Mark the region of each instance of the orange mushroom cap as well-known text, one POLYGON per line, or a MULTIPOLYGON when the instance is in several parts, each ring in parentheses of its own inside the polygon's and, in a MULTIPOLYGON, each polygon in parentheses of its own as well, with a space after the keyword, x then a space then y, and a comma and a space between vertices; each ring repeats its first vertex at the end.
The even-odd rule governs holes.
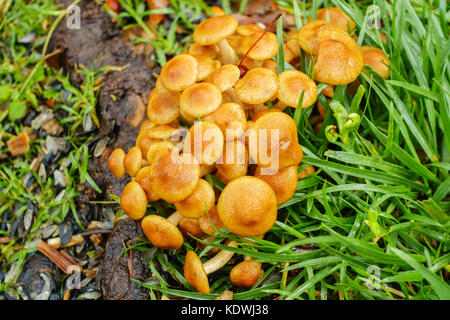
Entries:
POLYGON ((222 101, 222 92, 214 84, 205 82, 201 83, 194 84, 185 89, 182 94, 180 98, 180 106, 182 113, 194 118, 201 117, 208 115, 215 111, 220 105, 222 101))
POLYGON ((294 194, 296 190, 298 181, 298 177, 297 166, 289 166, 291 167, 284 168, 278 171, 277 173, 269 175, 265 175, 261 174, 261 167, 257 167, 255 173, 255 177, 263 180, 269 184, 274 191, 277 198, 278 205, 286 202, 291 199, 294 194))
POLYGON ((123 164, 127 171, 130 176, 134 177, 139 169, 141 168, 142 162, 142 153, 139 147, 135 146, 135 147, 131 148, 128 153, 124 156, 123 164))
POLYGON ((246 103, 253 104, 258 104, 263 103, 271 99, 276 95, 278 88, 278 78, 277 74, 273 71, 269 69, 263 68, 255 68, 250 70, 245 74, 243 78, 238 81, 235 86, 235 90, 237 95, 239 99, 246 103))
POLYGON ((191 250, 186 253, 185 259, 184 272, 184 276, 189 284, 191 284, 198 292, 206 294, 210 294, 210 289, 207 275, 205 271, 202 263, 199 257, 194 251, 191 250))
POLYGON ((224 138, 221 128, 214 123, 207 121, 198 121, 190 128, 188 133, 185 138, 183 151, 185 152, 192 153, 200 164, 211 165, 215 163, 222 153, 224 142, 224 138))
POLYGON ((277 95, 279 100, 289 106, 296 108, 299 102, 302 92, 304 92, 303 100, 301 107, 306 108, 312 105, 317 99, 317 87, 314 81, 305 74, 297 70, 286 70, 279 75, 279 89, 277 95))
POLYGON ((314 67, 314 79, 320 82, 332 85, 345 85, 357 79, 363 67, 364 62, 361 50, 353 39, 348 34, 341 31, 331 30, 327 31, 319 32, 319 41, 320 45, 318 54, 317 61, 314 67))
POLYGON ((381 49, 375 47, 367 46, 362 46, 361 49, 363 56, 364 61, 364 65, 368 65, 383 78, 386 79, 389 74, 389 59, 381 49))
POLYGON ((278 51, 278 45, 277 38, 275 34, 270 32, 266 32, 263 37, 264 31, 259 31, 243 37, 241 43, 241 52, 247 52, 249 49, 248 55, 251 59, 258 60, 265 60, 270 59, 276 55, 278 51), (254 44, 262 35, 262 37, 251 50, 250 49, 254 44))
POLYGON ((190 218, 198 218, 205 214, 209 210, 213 209, 215 202, 215 194, 213 189, 211 185, 204 179, 200 179, 198 182, 196 187, 192 193, 188 197, 181 201, 174 203, 176 208, 179 213, 185 217, 190 218))
POLYGON ((339 8, 335 7, 330 7, 326 8, 318 9, 317 16, 317 20, 327 21, 332 24, 347 32, 350 31, 350 34, 354 30, 356 25, 354 21, 346 14, 339 8))
POLYGON ((125 174, 126 170, 124 166, 123 161, 125 157, 125 152, 120 148, 116 148, 110 155, 108 159, 108 167, 111 172, 114 176, 118 178, 122 178, 125 174))
POLYGON ((251 176, 244 176, 236 179, 232 181, 225 187, 220 196, 218 202, 217 209, 220 219, 227 229, 236 234, 242 236, 257 236, 266 233, 275 223, 277 216, 277 200, 274 192, 270 186, 262 180, 251 176))
POLYGON ((129 217, 134 220, 138 220, 142 218, 145 214, 147 207, 147 198, 145 192, 138 182, 130 181, 125 187, 122 192, 120 199, 120 206, 129 217))
POLYGON ((232 140, 236 139, 240 137, 245 133, 247 120, 244 111, 240 105, 232 102, 230 102, 221 105, 218 109, 211 114, 205 117, 204 120, 209 121, 216 124, 222 131, 225 140, 232 140))
POLYGON ((172 150, 167 149, 161 151, 156 154, 151 165, 151 187, 154 192, 167 202, 172 203, 184 200, 186 198, 193 192, 198 183, 200 170, 198 162, 195 159, 191 154, 184 154, 180 155, 172 153, 172 150))
POLYGON ((245 146, 241 141, 238 140, 226 141, 223 153, 221 157, 217 162, 216 166, 217 168, 217 172, 220 176, 223 182, 228 183, 235 179, 246 175, 248 168, 248 154, 247 150, 245 146))
POLYGON ((227 15, 223 15, 210 18, 202 22, 198 25, 194 31, 193 36, 194 42, 203 45, 211 45, 217 43, 226 38, 234 33, 238 26, 238 22, 236 18, 227 15))
POLYGON ((144 191, 149 202, 156 201, 159 199, 159 196, 152 190, 151 185, 151 170, 150 166, 146 166, 138 170, 137 175, 136 173, 135 181, 140 184, 144 191))
POLYGON ((181 91, 193 84, 197 81, 198 73, 198 65, 197 61, 194 57, 184 54, 176 56, 170 60, 162 67, 159 79, 165 88, 170 91, 181 91))
POLYGON ((158 91, 150 98, 148 103, 147 110, 147 116, 153 123, 158 124, 168 124, 175 120, 179 115, 179 102, 177 98, 171 93, 167 91, 158 91))
POLYGON ((149 240, 154 246, 159 248, 175 250, 179 249, 182 245, 184 241, 183 237, 180 231, 175 224, 168 220, 160 216, 156 215, 149 215, 142 219, 141 224, 142 229, 144 233, 149 240))
POLYGON ((261 267, 262 264, 253 260, 247 260, 241 262, 234 267, 233 268, 230 273, 230 280, 234 285, 249 288, 253 286, 263 274, 261 267))
POLYGON ((240 76, 240 70, 236 65, 228 64, 229 65, 224 65, 214 70, 209 79, 209 81, 218 87, 222 92, 227 90, 233 87, 235 83, 239 80, 240 76))

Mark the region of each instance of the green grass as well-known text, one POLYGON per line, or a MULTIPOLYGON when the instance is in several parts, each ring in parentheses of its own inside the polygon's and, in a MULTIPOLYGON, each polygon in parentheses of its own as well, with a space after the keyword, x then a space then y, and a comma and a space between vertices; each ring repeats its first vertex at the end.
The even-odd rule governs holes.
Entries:
MULTIPOLYGON (((301 17, 315 16, 315 9, 325 6, 338 6, 357 23, 358 44, 377 46, 385 51, 391 61, 391 75, 386 81, 367 69, 369 75, 360 74, 361 85, 353 98, 344 86, 336 87, 332 104, 320 93, 318 99, 328 111, 320 133, 316 134, 308 119, 316 107, 287 110, 297 123, 299 139, 305 153, 300 170, 311 164, 316 168, 315 174, 299 181, 296 193, 292 199, 279 207, 278 221, 263 240, 254 238, 252 243, 222 230, 215 241, 203 250, 198 250, 195 240, 186 238, 183 248, 176 252, 156 250, 146 240, 132 248, 154 253, 148 262, 154 276, 146 282, 135 281, 150 289, 150 299, 159 299, 163 294, 193 299, 214 299, 225 290, 234 290, 234 299, 278 299, 282 300, 325 299, 450 299, 449 273, 450 183, 449 169, 450 125, 448 6, 446 1, 399 0, 394 2, 385 0, 363 1, 317 0, 311 1, 274 1, 286 11, 294 14, 297 27, 302 25, 301 17), (204 253, 212 246, 236 252, 236 262, 245 254, 263 263, 264 275, 251 289, 234 288, 229 280, 230 264, 210 277, 211 295, 198 294, 182 276, 185 250, 195 249, 203 261, 209 258, 204 253), (384 25, 381 30, 387 37, 386 45, 379 39, 378 30, 367 28, 367 7, 373 4, 379 6, 384 25), (231 248, 223 245, 225 237, 237 240, 238 248, 231 248), (351 114, 355 121, 351 127, 341 121, 351 114), (337 135, 325 129, 330 125, 338 126, 337 135)), ((71 114, 71 119, 58 119, 65 128, 65 137, 74 147, 68 157, 72 163, 66 173, 69 191, 63 199, 65 206, 55 202, 50 186, 52 177, 41 183, 42 193, 37 195, 27 189, 20 180, 29 169, 32 158, 41 152, 38 140, 32 142, 31 152, 20 160, 8 159, 0 163, 0 217, 7 210, 18 206, 15 219, 24 213, 27 199, 38 205, 38 218, 32 228, 49 219, 59 222, 68 214, 75 214, 76 184, 89 179, 85 165, 87 150, 69 123, 81 123, 86 114, 95 115, 95 71, 84 70, 86 77, 85 90, 74 89, 67 79, 39 63, 40 57, 33 54, 41 51, 50 27, 50 20, 60 14, 50 2, 37 0, 35 5, 25 5, 25 1, 14 1, 0 20, 0 48, 11 47, 0 58, 0 99, 19 102, 19 110, 35 108, 42 98, 56 97, 58 106, 71 114), (45 84, 57 79, 71 94, 72 102, 67 106, 55 91, 45 90, 45 84), (35 31, 39 39, 29 50, 15 41, 30 31, 35 31), (49 214, 49 208, 59 206, 64 209, 49 214), (40 10, 39 19, 25 19, 36 14, 40 10), (41 28, 45 19, 49 20, 46 28, 41 28), (31 79, 29 71, 37 68, 31 79)), ((123 11, 115 17, 122 28, 141 27, 147 35, 134 41, 151 43, 156 48, 151 58, 163 65, 169 57, 185 50, 192 40, 192 32, 198 19, 208 15, 209 10, 203 2, 188 0, 172 1, 169 8, 151 12, 146 9, 145 1, 120 0, 123 11), (150 13, 166 13, 169 17, 169 28, 160 25, 153 29, 143 24, 150 13)), ((8 272, 16 261, 19 270, 30 249, 14 250, 16 244, 30 242, 34 236, 31 232, 26 240, 17 239, 6 245, 1 245, 1 269, 8 272)), ((0 151, 5 152, 4 142, 10 134, 21 132, 20 115, 0 108, 0 151)), ((167 217, 171 211, 156 203, 148 210, 167 217)), ((289 67, 281 51, 277 58, 279 72, 289 67)), ((14 289, 14 280, 0 285, 0 292, 14 289)), ((223 1, 223 8, 230 13, 235 6, 233 1, 223 1)), ((307 65, 304 53, 302 71, 312 74, 312 65, 307 65)), ((208 181, 221 189, 224 185, 210 175, 208 181)), ((278 40, 282 38, 282 30, 278 27, 278 40)))

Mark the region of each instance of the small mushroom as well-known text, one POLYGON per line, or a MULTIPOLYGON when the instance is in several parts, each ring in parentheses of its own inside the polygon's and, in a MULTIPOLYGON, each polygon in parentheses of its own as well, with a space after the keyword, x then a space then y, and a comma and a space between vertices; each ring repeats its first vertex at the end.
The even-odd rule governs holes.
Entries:
POLYGON ((262 264, 253 260, 246 260, 241 262, 234 267, 233 268, 230 273, 230 280, 234 285, 249 288, 253 286, 263 274, 262 267, 261 269, 262 264))
POLYGON ((143 218, 141 222, 141 226, 144 233, 151 243, 156 247, 164 249, 168 249, 175 250, 179 249, 182 245, 184 241, 183 237, 180 231, 176 226, 181 218, 182 216, 178 213, 173 213, 170 217, 166 219, 160 216, 156 215, 149 215, 143 218))
POLYGON ((151 170, 150 166, 146 166, 140 169, 139 169, 135 177, 135 181, 140 184, 144 191, 146 195, 147 199, 147 201, 151 202, 159 200, 159 197, 154 191, 151 187, 151 170))
POLYGON ((206 234, 213 236, 215 233, 216 235, 216 230, 220 230, 220 229, 224 228, 224 226, 217 212, 217 210, 215 206, 214 206, 205 214, 199 218, 198 219, 200 229, 206 234))
POLYGON ((320 45, 319 40, 319 33, 324 31, 333 30, 337 30, 343 33, 345 32, 330 23, 322 20, 317 20, 308 23, 303 26, 298 32, 297 36, 295 37, 303 50, 310 54, 317 55, 319 52, 320 45))
POLYGON ((279 75, 279 87, 277 95, 278 99, 282 102, 291 107, 296 108, 299 102, 302 92, 303 94, 303 98, 301 107, 306 108, 312 105, 317 99, 317 87, 314 81, 305 74, 299 71, 295 70, 286 70, 279 75))
POLYGON ((198 218, 207 213, 206 212, 214 207, 215 199, 215 194, 213 189, 211 185, 204 179, 200 179, 198 182, 196 187, 192 193, 186 198, 181 201, 173 203, 177 210, 183 217, 192 218, 198 218))
MULTIPOLYGON (((389 60, 385 54, 381 49, 375 47, 367 46, 362 46, 361 49, 363 56, 364 61, 364 65, 368 65, 369 66, 384 79, 388 78, 389 72, 389 60)), ((366 73, 365 71, 362 72, 366 73)))
POLYGON ((171 150, 175 147, 172 142, 168 141, 162 141, 154 143, 148 148, 146 159, 150 164, 152 163, 154 158, 159 151, 168 149, 171 150))
POLYGON ((296 190, 298 181, 298 177, 297 166, 289 166, 291 167, 284 168, 278 171, 277 173, 269 175, 267 174, 261 174, 261 167, 257 167, 255 173, 255 177, 261 179, 269 184, 275 193, 277 200, 278 205, 286 202, 291 199, 294 194, 296 190))
POLYGON ((221 105, 222 101, 222 93, 217 86, 211 83, 202 82, 204 83, 200 83, 194 84, 184 90, 180 98, 180 109, 182 113, 192 118, 203 117, 213 112, 221 105))
POLYGON ((219 159, 222 153, 224 142, 224 136, 219 126, 214 123, 207 121, 197 121, 189 130, 184 141, 184 152, 192 153, 201 165, 212 165, 219 159))
POLYGON ((194 42, 203 46, 217 44, 220 54, 220 59, 223 64, 236 64, 238 60, 237 55, 227 42, 226 38, 234 33, 238 26, 238 22, 236 18, 226 15, 210 18, 200 23, 194 31, 193 36, 194 42))
POLYGON ((211 58, 206 56, 197 55, 193 57, 197 60, 198 66, 198 72, 197 81, 202 81, 208 78, 216 68, 216 62, 220 65, 220 62, 216 61, 215 61, 211 58))
POLYGON ((275 223, 277 216, 277 199, 275 194, 270 185, 258 178, 249 176, 245 176, 236 179, 230 182, 223 190, 218 200, 217 209, 219 217, 225 227, 233 233, 242 236, 257 236, 266 233, 275 223))
POLYGON ((209 81, 215 85, 223 92, 227 94, 232 101, 238 104, 242 104, 242 103, 236 94, 233 87, 240 78, 240 70, 236 65, 232 65, 228 64, 229 65, 224 65, 214 70, 209 79, 209 81))
POLYGON ((198 75, 198 64, 196 59, 192 56, 185 54, 180 55, 176 56, 170 60, 162 67, 159 79, 165 88, 170 91, 181 91, 193 84, 197 81, 198 75))
POLYGON ((312 165, 308 165, 307 167, 298 174, 298 179, 302 179, 307 177, 315 173, 315 170, 313 166, 312 165))
POLYGON ((217 124, 221 130, 226 141, 237 139, 241 137, 245 133, 246 127, 246 116, 244 111, 240 105, 232 102, 223 104, 215 111, 211 114, 203 118, 204 120, 217 124))
POLYGON ((179 102, 176 96, 171 93, 167 91, 159 91, 150 97, 147 108, 147 116, 153 123, 162 125, 163 124, 168 124, 178 118, 179 114, 179 102))
POLYGON ((250 157, 260 166, 266 168, 271 167, 268 170, 283 168, 299 164, 303 157, 303 152, 301 147, 298 143, 297 132, 297 127, 293 119, 285 113, 281 112, 268 112, 257 119, 250 130, 248 130, 248 149, 250 157))
POLYGON ((200 237, 205 234, 204 233, 200 228, 198 219, 192 218, 188 218, 184 217, 179 221, 178 225, 182 232, 186 234, 191 235, 195 237, 200 237))
POLYGON ((245 146, 241 141, 238 140, 226 141, 223 153, 220 159, 218 160, 216 165, 218 174, 219 174, 223 182, 228 183, 235 179, 246 175, 248 168, 248 154, 247 150, 245 146))
POLYGON ((238 81, 235 86, 235 91, 239 99, 244 102, 250 104, 260 104, 270 100, 275 97, 278 89, 278 78, 277 74, 273 71, 269 69, 263 68, 255 68, 250 70, 245 74, 243 78, 238 81))
MULTIPOLYGON (((209 294, 210 290, 208 278, 207 276, 212 273, 222 268, 231 258, 234 254, 232 251, 222 250, 218 253, 212 258, 203 264, 198 256, 195 251, 189 250, 186 254, 185 260, 184 271, 184 276, 189 283, 200 293, 209 294)), ((232 241, 227 244, 231 247, 235 247, 236 243, 232 241)))
POLYGON ((243 37, 241 43, 241 52, 246 52, 250 50, 248 53, 248 57, 254 60, 261 61, 273 58, 277 53, 279 48, 278 47, 277 37, 274 33, 268 32, 260 31, 248 35, 243 37), (258 39, 258 41, 255 45, 255 43, 258 39))
POLYGON ((130 181, 125 187, 120 198, 120 206, 129 217, 134 220, 139 220, 145 215, 147 207, 147 197, 143 189, 140 184, 134 181, 130 181))
POLYGON ((199 55, 208 57, 212 59, 218 58, 217 57, 219 53, 215 45, 203 46, 197 43, 194 43, 189 47, 188 52, 190 55, 195 56, 199 55))
POLYGON ((126 169, 128 173, 131 177, 134 177, 139 169, 141 168, 142 162, 142 153, 140 148, 136 146, 132 148, 131 148, 125 156, 123 160, 123 164, 126 169))
POLYGON ((314 67, 314 79, 320 82, 332 85, 345 85, 350 83, 357 79, 364 65, 363 55, 361 50, 353 39, 345 32, 333 30, 319 32, 319 50, 316 63, 314 67))
POLYGON ((253 34, 256 32, 262 32, 265 30, 256 24, 249 24, 247 25, 243 25, 238 27, 237 30, 236 30, 239 35, 246 36, 253 34))
POLYGON ((151 189, 162 199, 169 203, 173 203, 184 200, 186 198, 193 192, 198 183, 200 170, 198 163, 192 155, 185 153, 181 155, 171 151, 173 150, 166 149, 157 153, 150 166, 151 178, 151 189))
POLYGON ((335 7, 330 7, 326 8, 322 8, 317 11, 317 20, 321 20, 326 21, 338 27, 344 31, 351 33, 355 28, 356 24, 352 19, 339 8, 335 7))
POLYGON ((118 178, 122 178, 125 174, 126 170, 124 166, 123 161, 125 157, 125 152, 120 148, 116 148, 110 155, 108 159, 108 167, 111 172, 114 176, 118 178))

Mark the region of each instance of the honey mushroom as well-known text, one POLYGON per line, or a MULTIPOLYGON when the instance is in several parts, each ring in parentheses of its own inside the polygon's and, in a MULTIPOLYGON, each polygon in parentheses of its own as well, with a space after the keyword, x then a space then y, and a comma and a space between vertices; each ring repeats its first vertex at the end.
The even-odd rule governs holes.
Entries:
POLYGON ((168 249, 175 250, 180 249, 184 241, 183 236, 180 231, 177 227, 177 225, 182 217, 177 211, 170 216, 166 219, 160 216, 156 215, 149 215, 144 217, 141 222, 141 226, 144 233, 151 243, 156 247, 164 249, 168 249))
POLYGON ((150 174, 151 172, 150 183, 151 189, 162 199, 169 203, 173 203, 181 201, 187 198, 195 189, 199 180, 200 167, 198 163, 192 155, 184 153, 180 155, 167 148, 166 150, 162 150, 156 154, 150 166, 150 174))
POLYGON ((190 128, 185 138, 183 148, 184 152, 192 153, 199 163, 203 165, 211 165, 215 163, 222 153, 224 142, 224 137, 221 129, 214 123, 207 121, 198 121, 190 128))
POLYGON ((193 56, 198 56, 196 55, 205 56, 211 58, 211 59, 215 59, 219 53, 217 50, 215 45, 210 45, 204 46, 197 43, 193 43, 188 49, 188 53, 193 56))
POLYGON ((193 36, 194 42, 203 46, 217 44, 218 50, 220 53, 220 61, 224 64, 237 64, 238 58, 235 52, 228 43, 226 39, 227 37, 232 35, 236 30, 238 26, 238 22, 236 18, 227 15, 223 15, 210 18, 200 23, 194 31, 193 36))
POLYGON ((123 160, 123 164, 128 173, 131 177, 134 177, 137 173, 137 171, 141 168, 142 162, 142 153, 140 148, 136 146, 131 148, 125 156, 123 160))
MULTIPOLYGON (((385 54, 381 49, 375 47, 367 46, 362 46, 361 49, 363 56, 364 64, 369 66, 384 79, 388 78, 389 72, 389 60, 385 54)), ((367 74, 365 70, 362 71, 367 74)))
POLYGON ((245 146, 241 141, 238 140, 226 141, 223 152, 221 157, 218 161, 216 165, 217 169, 217 177, 225 183, 229 183, 231 181, 235 179, 246 175, 248 170, 248 154, 247 150, 245 146))
POLYGON ((224 228, 224 225, 220 219, 220 218, 217 211, 217 207, 215 206, 214 206, 205 214, 198 218, 198 221, 200 229, 206 234, 213 236, 216 234, 216 230, 220 230, 220 229, 224 228))
POLYGON ((245 133, 246 127, 246 116, 244 111, 240 105, 232 102, 230 102, 221 105, 218 109, 211 114, 203 118, 205 120, 216 124, 221 130, 226 141, 237 139, 241 137, 245 133))
POLYGON ((262 61, 270 59, 274 57, 277 53, 279 49, 276 35, 273 33, 267 31, 264 35, 264 30, 252 33, 243 37, 241 41, 241 52, 245 52, 249 51, 247 57, 260 62, 256 65, 262 66, 262 61), (254 43, 258 40, 258 42, 254 43))
POLYGON ((159 200, 160 198, 154 191, 151 187, 151 170, 150 166, 146 166, 140 169, 139 169, 135 177, 135 182, 139 183, 144 191, 146 195, 148 203, 149 202, 151 202, 159 200))
POLYGON ((328 22, 347 32, 353 32, 356 26, 355 22, 351 19, 339 8, 335 7, 329 7, 327 8, 322 8, 317 11, 317 20, 323 20, 328 22))
POLYGON ((140 184, 134 181, 130 181, 125 187, 122 192, 120 199, 120 205, 123 210, 131 219, 136 220, 140 220, 145 214, 147 207, 147 198, 146 194, 140 184))
POLYGON ((173 203, 177 210, 183 217, 190 218, 198 218, 206 214, 206 212, 214 207, 215 199, 215 194, 213 189, 211 185, 204 179, 199 179, 197 185, 193 192, 186 198, 181 201, 173 203))
POLYGON ((185 217, 181 218, 178 224, 178 226, 184 234, 191 235, 195 237, 200 237, 205 234, 204 233, 200 227, 199 224, 199 219, 193 218, 188 218, 185 217))
POLYGON ((215 69, 216 67, 216 62, 220 67, 220 62, 216 60, 215 62, 212 58, 206 56, 196 55, 193 57, 197 60, 198 66, 198 72, 197 81, 202 81, 208 78, 215 69))
POLYGON ((317 99, 317 87, 314 81, 305 74, 297 70, 287 70, 279 74, 279 87, 277 95, 279 101, 287 105, 288 106, 296 108, 299 102, 302 93, 304 94, 301 107, 306 108, 312 105, 317 99))
POLYGON ((249 70, 235 85, 235 91, 239 99, 245 103, 254 105, 261 104, 275 97, 278 90, 278 75, 272 70, 260 67, 249 70))
POLYGON ((314 67, 314 79, 320 82, 332 85, 345 85, 350 83, 357 79, 364 65, 363 55, 361 50, 353 39, 348 34, 341 31, 333 30, 319 32, 319 41, 320 45, 316 63, 314 67))
POLYGON ((158 91, 150 97, 147 108, 147 116, 153 123, 158 124, 168 124, 177 119, 180 113, 179 110, 180 108, 178 99, 171 93, 167 91, 158 91))
POLYGON ((125 152, 120 148, 116 148, 110 155, 108 159, 108 167, 111 172, 114 176, 118 178, 122 178, 125 174, 126 170, 124 166, 123 161, 125 157, 125 152))
POLYGON ((255 173, 255 177, 259 178, 268 183, 275 193, 277 200, 277 204, 279 205, 286 202, 291 199, 295 192, 297 187, 298 179, 298 166, 289 166, 291 167, 284 168, 278 171, 277 173, 269 175, 267 174, 261 174, 261 167, 257 167, 255 173))
POLYGON ((180 110, 182 115, 186 115, 190 118, 195 120, 198 117, 203 117, 208 115, 215 111, 222 103, 222 93, 217 86, 211 83, 202 82, 194 84, 185 89, 181 95, 180 100, 180 110))
POLYGON ((319 40, 319 33, 324 31, 331 30, 337 30, 343 33, 345 32, 330 23, 322 20, 315 20, 317 21, 312 21, 304 25, 298 32, 296 38, 301 48, 308 53, 316 56, 319 52, 320 45, 319 40))
POLYGON ((279 169, 299 164, 303 157, 303 152, 301 147, 298 142, 297 129, 295 122, 290 116, 282 112, 269 112, 264 114, 255 121, 248 133, 248 145, 249 156, 260 166, 265 168, 272 167, 278 167, 279 169), (278 139, 275 138, 278 134, 278 139))
MULTIPOLYGON (((222 268, 230 260, 234 253, 230 251, 224 250, 219 251, 215 256, 203 264, 197 254, 193 250, 189 250, 186 254, 185 258, 184 271, 184 276, 190 285, 191 284, 199 293, 210 294, 210 288, 208 279, 208 275, 222 268)), ((236 247, 236 242, 230 241, 227 245, 231 247, 236 247)))
POLYGON ((277 216, 277 199, 275 194, 270 185, 260 179, 250 176, 245 176, 236 179, 227 184, 220 195, 217 206, 217 211, 220 219, 226 228, 231 232, 238 235, 248 237, 257 236, 266 233, 275 223, 277 216))
POLYGON ((213 71, 208 81, 215 85, 224 93, 234 102, 241 105, 242 103, 237 96, 233 87, 240 77, 240 70, 236 65, 228 64, 220 67, 213 71))
POLYGON ((181 91, 193 84, 197 81, 198 73, 198 63, 196 59, 192 56, 185 54, 180 55, 176 56, 170 60, 162 67, 160 75, 158 79, 160 80, 162 85, 169 91, 181 91))
POLYGON ((230 273, 230 280, 234 285, 249 288, 253 286, 263 274, 262 263, 254 260, 245 260, 234 266, 230 273))
POLYGON ((302 179, 307 177, 315 173, 315 170, 313 166, 312 165, 308 165, 307 167, 298 174, 298 179, 302 179))

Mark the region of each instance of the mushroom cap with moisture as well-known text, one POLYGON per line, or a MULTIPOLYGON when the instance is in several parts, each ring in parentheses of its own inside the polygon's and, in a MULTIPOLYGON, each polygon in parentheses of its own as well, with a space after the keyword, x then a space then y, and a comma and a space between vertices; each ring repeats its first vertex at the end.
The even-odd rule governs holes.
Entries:
POLYGON ((141 168, 142 162, 142 153, 140 148, 136 146, 131 148, 125 156, 123 162, 123 164, 126 169, 128 173, 131 177, 134 177, 139 169, 141 168))
POLYGON ((148 201, 151 202, 159 200, 159 196, 152 190, 151 185, 151 170, 150 166, 146 166, 140 169, 139 169, 135 177, 135 181, 139 183, 143 189, 146 195, 148 201))
POLYGON ((176 96, 171 93, 167 91, 158 91, 150 97, 147 108, 147 116, 153 123, 158 124, 168 124, 178 118, 179 114, 179 102, 176 96))
POLYGON ((325 21, 321 20, 315 20, 317 21, 312 21, 304 25, 298 32, 297 37, 296 37, 302 49, 308 53, 315 55, 318 55, 320 45, 319 40, 319 33, 325 31, 332 30, 336 30, 345 33, 345 32, 333 25, 325 21))
POLYGON ((295 192, 297 187, 298 179, 298 166, 291 166, 286 168, 280 169, 277 173, 273 174, 261 174, 261 167, 257 167, 255 173, 255 177, 263 180, 271 186, 275 193, 277 200, 278 205, 286 202, 291 199, 295 192))
POLYGON ((134 220, 138 220, 142 218, 145 214, 147 207, 147 198, 145 193, 143 189, 140 184, 134 181, 130 181, 125 187, 122 192, 120 199, 120 206, 129 217, 134 220))
POLYGON ((238 140, 232 140, 226 142, 221 158, 216 162, 217 172, 223 182, 228 183, 235 179, 246 175, 248 168, 248 153, 244 143, 238 140))
POLYGON ((257 236, 266 233, 275 223, 277 216, 277 200, 274 192, 270 186, 262 180, 251 176, 245 176, 231 181, 223 190, 218 200, 217 209, 220 219, 227 229, 233 233, 242 236, 257 236))
POLYGON ((126 170, 123 164, 123 161, 125 157, 125 152, 120 148, 116 148, 110 155, 108 159, 108 167, 111 172, 114 176, 118 178, 122 178, 125 174, 126 170))
POLYGON ((185 154, 179 155, 169 149, 160 151, 156 154, 151 165, 151 187, 154 192, 164 200, 169 203, 173 203, 184 200, 186 198, 193 192, 198 183, 200 170, 198 162, 195 159, 191 154, 185 154))
POLYGON ((184 276, 188 283, 192 285, 198 292, 206 294, 210 294, 210 289, 207 275, 205 271, 202 263, 199 257, 194 251, 191 250, 186 253, 185 259, 184 270, 184 276))
POLYGON ((265 60, 270 59, 276 55, 279 49, 277 40, 277 36, 273 33, 269 32, 264 33, 264 31, 259 31, 243 37, 241 41, 241 52, 246 53, 249 49, 248 55, 251 59, 258 60, 265 60), (256 44, 254 43, 260 38, 261 38, 256 44), (253 44, 255 46, 252 48, 253 44))
POLYGON ((385 54, 381 49, 375 47, 367 46, 362 46, 361 49, 363 56, 364 61, 364 65, 368 65, 369 66, 384 79, 388 78, 389 72, 389 60, 385 54))
POLYGON ((243 78, 238 81, 235 86, 235 90, 236 94, 240 100, 246 103, 251 104, 260 104, 272 99, 276 95, 278 88, 278 78, 277 74, 273 71, 265 68, 258 67, 250 70, 245 74, 243 78))
POLYGON ((230 273, 230 280, 234 285, 249 288, 253 286, 263 274, 261 267, 263 263, 252 260, 245 260, 234 266, 230 273))
POLYGON ((190 218, 198 218, 205 214, 209 210, 214 207, 215 201, 215 194, 212 186, 204 179, 200 179, 196 187, 192 193, 188 197, 181 201, 174 203, 176 208, 179 213, 185 217, 190 218))
POLYGON ((212 113, 219 107, 222 102, 222 93, 217 86, 211 83, 202 82, 194 84, 185 89, 181 95, 180 100, 180 108, 182 113, 194 118, 201 117, 205 116, 212 113))
POLYGON ((322 8, 318 10, 317 15, 317 20, 321 20, 326 21, 338 27, 344 31, 348 32, 348 31, 352 32, 355 28, 356 24, 352 19, 339 8, 335 7, 329 7, 327 8, 322 8))
POLYGON ((197 81, 198 73, 198 63, 196 59, 192 56, 185 54, 180 55, 176 56, 170 60, 162 67, 159 79, 165 88, 170 91, 181 91, 193 84, 197 81))
POLYGON ((363 68, 364 62, 361 50, 353 39, 348 34, 341 31, 331 30, 319 32, 319 41, 320 45, 316 63, 314 67, 314 80, 331 85, 345 85, 350 83, 357 79, 363 68))
POLYGON ((218 109, 211 114, 203 118, 204 120, 209 121, 218 125, 222 132, 224 136, 225 140, 232 140, 236 139, 240 137, 245 133, 246 127, 246 122, 247 122, 245 113, 242 107, 236 103, 230 102, 221 105, 218 109))
POLYGON ((235 32, 238 26, 238 22, 236 18, 226 15, 209 18, 198 25, 194 31, 193 36, 194 42, 203 46, 207 45, 211 45, 217 43, 231 35, 235 32))
POLYGON ((142 219, 141 224, 142 229, 144 233, 149 240, 154 246, 159 248, 175 250, 179 249, 182 245, 184 241, 183 237, 180 231, 175 224, 168 220, 160 216, 156 215, 148 215, 142 219))
POLYGON ((209 79, 209 81, 218 87, 222 92, 227 90, 233 87, 235 83, 239 80, 240 76, 240 70, 236 65, 228 64, 229 65, 224 65, 220 67, 213 71, 209 79))
POLYGON ((178 226, 184 234, 193 235, 191 236, 198 237, 204 235, 204 233, 200 228, 198 219, 184 217, 179 221, 178 226))
POLYGON ((317 87, 314 81, 305 74, 300 71, 296 70, 286 70, 279 75, 279 87, 277 95, 279 100, 289 106, 296 108, 299 102, 302 92, 304 92, 303 100, 301 107, 306 108, 312 105, 317 99, 317 87))
POLYGON ((221 128, 214 123, 207 121, 198 121, 190 128, 185 138, 183 150, 193 154, 200 164, 205 165, 211 165, 215 163, 222 153, 224 142, 224 138, 221 128))
POLYGON ((270 167, 275 169, 279 169, 299 164, 303 157, 303 152, 301 147, 298 143, 297 132, 297 128, 294 121, 290 116, 283 112, 268 112, 257 119, 250 130, 248 130, 248 149, 250 157, 260 166, 265 168, 270 167))

